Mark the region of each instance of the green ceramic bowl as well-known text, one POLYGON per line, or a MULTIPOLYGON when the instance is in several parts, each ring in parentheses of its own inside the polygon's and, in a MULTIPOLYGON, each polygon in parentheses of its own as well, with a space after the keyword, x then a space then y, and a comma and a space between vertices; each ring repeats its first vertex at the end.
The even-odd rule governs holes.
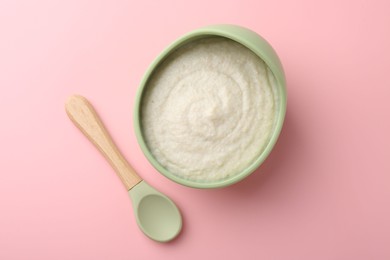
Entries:
POLYGON ((283 125, 286 109, 286 100, 285 77, 281 63, 277 55, 274 50, 268 42, 256 33, 248 29, 239 26, 231 25, 212 25, 192 31, 179 38, 166 48, 152 63, 146 72, 142 80, 136 95, 134 115, 134 124, 136 136, 139 144, 144 154, 155 169, 168 178, 180 184, 195 188, 215 188, 224 187, 235 183, 245 178, 258 168, 271 152, 277 140, 283 125), (268 66, 273 73, 278 83, 279 99, 279 113, 274 131, 268 144, 264 150, 256 160, 244 170, 234 175, 230 178, 214 182, 199 182, 181 178, 173 174, 166 169, 154 158, 147 145, 142 131, 141 114, 141 110, 144 92, 150 78, 154 71, 165 58, 178 48, 191 41, 210 36, 214 36, 225 37, 235 41, 245 46, 259 56, 268 66))

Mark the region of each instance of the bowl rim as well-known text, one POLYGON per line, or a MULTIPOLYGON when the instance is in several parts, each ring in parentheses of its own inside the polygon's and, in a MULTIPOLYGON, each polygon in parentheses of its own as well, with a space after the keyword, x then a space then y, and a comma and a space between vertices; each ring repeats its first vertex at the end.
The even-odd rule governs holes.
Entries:
POLYGON ((256 33, 246 28, 235 25, 211 25, 194 30, 178 38, 165 48, 151 63, 143 76, 136 93, 133 117, 135 133, 138 143, 147 159, 157 171, 169 179, 177 183, 188 187, 205 189, 214 188, 219 188, 229 186, 242 180, 255 171, 265 160, 269 155, 277 141, 281 131, 285 117, 287 96, 285 82, 285 75, 279 58, 274 50, 266 40, 256 33), (255 161, 242 171, 233 175, 229 178, 213 182, 202 182, 181 178, 172 173, 162 166, 154 157, 146 144, 141 127, 141 108, 143 95, 145 91, 146 86, 154 71, 173 51, 190 41, 210 36, 223 37, 233 40, 248 48, 263 60, 273 73, 278 84, 277 85, 279 97, 279 106, 278 117, 275 125, 274 130, 268 143, 262 152, 255 161))

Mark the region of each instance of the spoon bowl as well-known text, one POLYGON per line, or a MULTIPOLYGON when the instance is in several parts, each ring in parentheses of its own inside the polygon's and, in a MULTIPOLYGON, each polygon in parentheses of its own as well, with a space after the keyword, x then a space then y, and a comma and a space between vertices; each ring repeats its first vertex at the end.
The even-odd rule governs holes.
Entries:
POLYGON ((144 181, 143 181, 129 191, 129 195, 132 201, 135 214, 138 225, 147 236, 157 241, 162 242, 170 241, 177 236, 181 229, 182 223, 180 213, 175 204, 166 196, 156 190, 144 181), (164 222, 164 226, 160 224, 164 222))

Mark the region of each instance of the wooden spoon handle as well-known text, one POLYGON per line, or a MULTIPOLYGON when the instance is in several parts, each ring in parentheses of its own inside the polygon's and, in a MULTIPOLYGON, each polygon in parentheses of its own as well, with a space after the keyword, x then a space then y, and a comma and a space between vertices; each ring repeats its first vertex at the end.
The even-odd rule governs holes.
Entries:
POLYGON ((112 166, 127 189, 129 190, 142 180, 122 155, 114 143, 99 117, 93 107, 85 97, 74 95, 68 99, 65 106, 67 114, 73 122, 84 134, 101 152, 112 166))

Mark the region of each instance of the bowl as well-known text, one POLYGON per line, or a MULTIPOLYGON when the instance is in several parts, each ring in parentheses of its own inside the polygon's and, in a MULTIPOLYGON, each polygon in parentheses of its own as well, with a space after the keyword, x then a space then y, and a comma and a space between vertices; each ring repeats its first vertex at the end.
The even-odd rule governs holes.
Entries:
POLYGON ((244 27, 233 25, 211 25, 190 32, 177 39, 158 55, 149 67, 144 75, 136 94, 134 114, 134 123, 136 138, 145 156, 155 169, 169 179, 179 184, 194 188, 218 188, 228 186, 238 182, 251 174, 261 165, 271 152, 280 134, 283 125, 286 109, 286 98, 285 77, 281 62, 273 48, 266 40, 256 33, 244 27), (242 171, 226 179, 210 182, 200 182, 182 178, 172 173, 162 166, 154 157, 147 145, 142 131, 141 112, 144 93, 149 80, 158 66, 173 52, 178 48, 192 41, 212 36, 219 37, 224 37, 237 42, 249 49, 262 59, 272 72, 277 82, 278 99, 278 111, 275 126, 268 143, 263 151, 252 164, 242 171))

